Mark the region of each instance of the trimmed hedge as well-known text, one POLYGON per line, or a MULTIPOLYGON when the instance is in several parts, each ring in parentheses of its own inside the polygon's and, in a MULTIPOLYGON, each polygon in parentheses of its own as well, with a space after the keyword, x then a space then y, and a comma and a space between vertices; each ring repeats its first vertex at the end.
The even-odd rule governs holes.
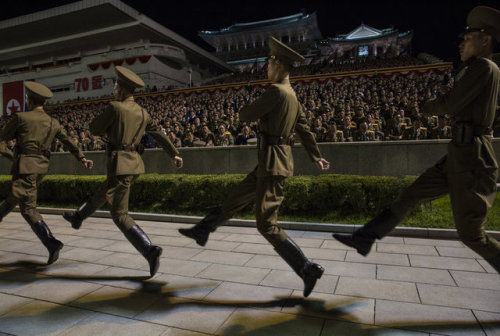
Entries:
MULTIPOLYGON (((376 177, 341 175, 322 175, 320 176, 297 176, 287 179, 285 186, 285 199, 280 209, 280 214, 296 216, 322 216, 334 211, 347 216, 353 214, 372 216, 392 202, 401 189, 414 181, 415 177, 398 178, 394 177, 376 177)), ((168 213, 185 212, 204 212, 210 207, 220 204, 246 175, 215 175, 147 174, 139 177, 132 187, 130 198, 130 210, 168 213)), ((38 202, 57 205, 78 205, 104 182, 106 176, 47 175, 38 187, 38 202)), ((0 176, 0 196, 5 198, 10 189, 11 176, 0 176)), ((250 207, 243 212, 251 212, 250 207)))

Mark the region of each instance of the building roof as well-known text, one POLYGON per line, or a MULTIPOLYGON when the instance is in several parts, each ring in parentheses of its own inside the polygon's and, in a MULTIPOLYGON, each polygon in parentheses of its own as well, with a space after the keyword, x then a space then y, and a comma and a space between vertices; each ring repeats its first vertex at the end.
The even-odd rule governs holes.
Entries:
POLYGON ((218 35, 241 32, 249 31, 257 29, 261 29, 267 27, 273 27, 291 24, 312 19, 316 20, 316 13, 309 14, 300 13, 284 17, 270 19, 266 20, 234 24, 226 28, 223 28, 219 30, 213 31, 204 30, 199 32, 200 35, 218 35))
POLYGON ((345 34, 339 34, 335 37, 330 39, 337 41, 348 41, 368 39, 374 39, 398 33, 398 29, 390 28, 380 30, 364 24, 363 23, 355 29, 349 33, 345 34))
POLYGON ((190 62, 202 65, 220 71, 233 71, 232 67, 213 55, 174 32, 118 0, 85 0, 35 13, 6 20, 0 22, 0 62, 6 65, 24 63, 28 57, 48 57, 66 54, 74 55, 76 51, 103 49, 115 45, 123 45, 133 42, 147 41, 154 43, 171 45, 181 48, 190 62))

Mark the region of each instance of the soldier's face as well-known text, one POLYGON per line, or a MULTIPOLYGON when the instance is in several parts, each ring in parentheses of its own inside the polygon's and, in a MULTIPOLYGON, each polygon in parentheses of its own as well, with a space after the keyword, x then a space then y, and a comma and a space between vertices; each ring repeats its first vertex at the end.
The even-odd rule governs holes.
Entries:
POLYGON ((465 35, 463 40, 460 44, 459 47, 461 59, 463 61, 467 61, 472 57, 478 55, 481 48, 482 39, 480 38, 480 34, 477 32, 472 32, 465 35))

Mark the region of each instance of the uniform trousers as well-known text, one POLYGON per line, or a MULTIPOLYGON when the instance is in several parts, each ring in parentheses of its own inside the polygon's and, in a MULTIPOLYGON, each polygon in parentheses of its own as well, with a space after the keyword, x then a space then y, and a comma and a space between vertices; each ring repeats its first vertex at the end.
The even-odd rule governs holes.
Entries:
POLYGON ((432 200, 449 194, 456 228, 460 238, 466 245, 484 258, 489 259, 500 256, 500 243, 484 232, 484 224, 496 196, 496 183, 498 176, 498 169, 478 169, 456 173, 446 172, 445 162, 440 162, 426 171, 410 186, 402 191, 390 208, 395 217, 401 220, 413 209, 423 202, 432 200))
POLYGON ((243 181, 239 183, 222 205, 223 218, 228 219, 255 200, 256 214, 256 223, 258 231, 274 246, 286 240, 288 237, 284 230, 279 227, 277 221, 279 208, 284 198, 283 190, 286 177, 277 175, 263 176, 258 176, 256 167, 251 173, 247 175, 243 181))
POLYGON ((37 196, 37 187, 45 175, 43 174, 14 174, 12 177, 12 185, 11 190, 8 196, 0 205, 0 213, 4 216, 13 208, 18 204, 19 204, 21 214, 28 223, 33 224, 43 220, 42 216, 39 213, 36 208, 37 196))
POLYGON ((132 217, 128 214, 129 204, 130 188, 133 182, 137 179, 139 175, 108 175, 106 180, 91 197, 89 201, 95 210, 107 203, 110 208, 110 213, 114 222, 120 230, 124 233, 134 226, 136 224, 132 217))

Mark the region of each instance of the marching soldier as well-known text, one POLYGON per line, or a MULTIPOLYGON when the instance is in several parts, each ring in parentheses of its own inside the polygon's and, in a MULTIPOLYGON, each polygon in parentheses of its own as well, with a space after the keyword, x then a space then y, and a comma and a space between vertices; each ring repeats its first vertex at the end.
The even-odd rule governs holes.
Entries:
POLYGON ((82 152, 74 143, 73 139, 68 136, 60 123, 45 113, 44 108, 45 101, 53 97, 53 93, 45 85, 34 82, 25 82, 29 112, 16 113, 0 133, 0 140, 2 144, 2 155, 9 157, 13 162, 11 172, 13 176, 11 191, 5 200, 0 203, 0 221, 19 203, 20 211, 25 220, 30 224, 31 228, 49 252, 47 264, 51 264, 56 261, 63 246, 62 242, 54 238, 49 228, 36 208, 37 194, 37 186, 48 171, 50 156, 50 146, 54 138, 59 139, 86 168, 92 168, 93 164, 92 160, 87 160, 82 152), (16 138, 16 146, 15 155, 3 145, 6 141, 16 138))
POLYGON ((307 259, 297 245, 277 224, 278 210, 283 199, 283 191, 285 179, 293 174, 293 166, 292 147, 294 130, 301 138, 303 144, 312 161, 322 170, 329 169, 329 162, 322 158, 314 137, 307 126, 304 114, 289 81, 289 70, 292 63, 303 59, 303 57, 276 39, 270 38, 269 43, 271 54, 268 63, 268 77, 272 83, 269 89, 251 104, 240 109, 239 116, 242 121, 258 121, 258 165, 235 189, 222 206, 215 209, 191 229, 179 229, 180 233, 195 240, 201 247, 206 244, 210 232, 214 232, 218 226, 222 225, 237 212, 254 200, 256 204, 256 218, 258 231, 268 240, 278 253, 304 281, 304 296, 308 296, 323 273, 323 268, 307 259))
POLYGON ((453 120, 452 140, 448 146, 448 154, 425 172, 409 187, 403 191, 392 205, 364 226, 350 235, 333 234, 335 238, 347 245, 356 248, 359 254, 367 255, 376 239, 380 239, 387 235, 413 208, 422 202, 435 199, 449 193, 456 226, 460 239, 470 248, 480 255, 500 273, 500 243, 492 237, 485 233, 483 226, 496 195, 496 182, 498 178, 498 166, 491 140, 492 129, 495 125, 495 116, 499 91, 500 72, 498 66, 490 60, 495 44, 500 41, 500 11, 484 6, 477 6, 467 16, 467 28, 460 46, 460 54, 465 66, 457 76, 454 87, 442 96, 425 104, 422 113, 427 116, 450 114, 453 120))
POLYGON ((107 202, 114 222, 132 244, 148 261, 150 268, 150 276, 154 275, 158 269, 160 256, 162 252, 161 248, 152 244, 147 235, 134 221, 128 214, 129 197, 131 184, 145 171, 141 155, 144 149, 139 143, 144 133, 148 133, 159 143, 172 159, 175 166, 182 167, 183 160, 178 156, 178 152, 161 129, 152 119, 148 113, 134 101, 133 93, 135 89, 145 86, 143 80, 130 70, 117 65, 116 70, 117 79, 114 90, 116 101, 110 102, 102 114, 96 117, 90 124, 90 132, 99 136, 107 135, 109 143, 107 148, 108 158, 107 179, 101 188, 75 212, 64 212, 63 217, 71 223, 74 229, 79 229, 83 221, 97 209, 107 202))

